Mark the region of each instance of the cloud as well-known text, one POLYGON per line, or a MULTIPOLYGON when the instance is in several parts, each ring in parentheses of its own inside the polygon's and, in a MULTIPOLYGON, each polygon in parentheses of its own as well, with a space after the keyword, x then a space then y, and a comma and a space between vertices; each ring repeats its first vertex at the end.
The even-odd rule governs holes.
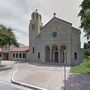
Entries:
MULTIPOLYGON (((42 14, 43 19, 42 19, 44 23, 44 24, 48 22, 53 16, 53 13, 56 12, 57 14, 56 16, 67 21, 71 22, 74 25, 72 26, 79 27, 80 25, 80 21, 78 17, 77 16, 80 9, 79 6, 82 0, 55 0, 51 1, 53 0, 0 0, 0 24, 3 24, 14 29, 15 33, 15 34, 17 37, 19 41, 22 41, 20 42, 27 44, 22 40, 21 36, 22 37, 29 39, 27 38, 28 36, 28 30, 29 32, 28 28, 31 16, 32 11, 35 11, 33 10, 38 9, 38 12, 42 14)), ((86 39, 83 40, 86 41, 86 39)))

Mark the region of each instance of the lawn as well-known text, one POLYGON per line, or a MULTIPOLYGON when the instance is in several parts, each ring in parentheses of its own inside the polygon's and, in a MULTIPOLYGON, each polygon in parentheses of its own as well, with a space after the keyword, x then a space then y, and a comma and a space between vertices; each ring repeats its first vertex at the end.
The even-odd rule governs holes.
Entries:
POLYGON ((90 59, 87 60, 85 60, 79 65, 75 66, 71 66, 71 68, 70 72, 75 73, 90 74, 90 59))

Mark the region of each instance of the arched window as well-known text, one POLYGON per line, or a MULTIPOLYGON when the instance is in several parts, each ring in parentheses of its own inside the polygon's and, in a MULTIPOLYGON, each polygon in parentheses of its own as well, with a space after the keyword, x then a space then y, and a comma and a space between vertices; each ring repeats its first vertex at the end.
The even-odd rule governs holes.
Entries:
POLYGON ((41 14, 40 16, 40 21, 41 19, 41 14))
POLYGON ((53 32, 52 35, 53 37, 57 37, 57 32, 53 32))
POLYGON ((25 53, 23 53, 23 58, 25 58, 25 53))
POLYGON ((38 59, 40 59, 40 51, 38 54, 38 59))
POLYGON ((34 53, 34 46, 33 48, 33 55, 34 53))
POLYGON ((21 53, 19 53, 19 58, 21 58, 21 53))
POLYGON ((1 54, 0 52, 0 56, 1 58, 1 54))
POLYGON ((13 58, 15 58, 15 53, 13 53, 13 58))
POLYGON ((74 55, 74 59, 77 60, 77 52, 75 52, 74 55))
POLYGON ((36 14, 36 18, 38 19, 38 14, 36 14))
POLYGON ((32 24, 32 30, 35 30, 35 24, 32 24))
POLYGON ((33 12, 32 17, 34 20, 34 14, 33 12))

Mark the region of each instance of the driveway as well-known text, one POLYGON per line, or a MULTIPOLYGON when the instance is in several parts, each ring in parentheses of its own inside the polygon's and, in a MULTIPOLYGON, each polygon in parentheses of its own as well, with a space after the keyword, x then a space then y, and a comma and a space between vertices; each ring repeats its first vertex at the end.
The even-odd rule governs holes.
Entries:
POLYGON ((17 64, 16 66, 15 61, 2 61, 0 65, 0 90, 32 90, 30 89, 16 85, 12 83, 11 82, 11 78, 13 74, 17 67, 17 64), (11 68, 8 68, 9 67, 11 68), (1 68, 2 68, 2 69, 1 70, 1 68), (3 70, 3 68, 4 68, 4 69, 3 70))
MULTIPOLYGON (((63 90, 64 84, 64 67, 59 65, 43 65, 37 64, 33 65, 35 64, 20 63, 18 65, 18 70, 16 74, 15 75, 14 80, 28 84, 29 84, 43 88, 50 90, 63 90)), ((67 67, 67 77, 69 72, 70 67, 67 67)))

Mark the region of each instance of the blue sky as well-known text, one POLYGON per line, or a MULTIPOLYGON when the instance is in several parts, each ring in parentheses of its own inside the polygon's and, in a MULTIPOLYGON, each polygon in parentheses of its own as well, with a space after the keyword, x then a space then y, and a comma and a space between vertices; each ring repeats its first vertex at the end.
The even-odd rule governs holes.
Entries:
MULTIPOLYGON (((10 27, 13 29, 16 36, 19 42, 24 44, 27 45, 28 45, 29 38, 28 37, 29 32, 28 34, 29 29, 28 31, 28 26, 30 21, 31 15, 32 12, 36 10, 34 9, 38 9, 38 12, 42 14, 42 20, 44 21, 41 21, 45 24, 53 17, 53 13, 55 12, 57 17, 72 23, 74 27, 75 27, 79 28, 80 24, 80 18, 78 17, 77 16, 80 10, 80 7, 79 6, 82 1, 83 0, 0 0, 0 24, 4 24, 5 26, 10 27)), ((83 43, 87 41, 85 37, 84 38, 84 34, 82 31, 81 36, 81 47, 83 47, 83 43)))

